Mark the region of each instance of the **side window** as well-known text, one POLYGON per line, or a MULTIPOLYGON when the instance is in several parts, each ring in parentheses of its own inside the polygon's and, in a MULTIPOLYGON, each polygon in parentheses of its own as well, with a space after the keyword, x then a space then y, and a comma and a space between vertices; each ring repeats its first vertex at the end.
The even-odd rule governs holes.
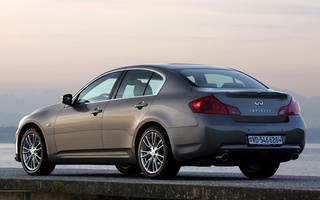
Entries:
POLYGON ((163 81, 162 75, 161 77, 159 74, 155 73, 153 73, 151 80, 150 79, 149 84, 146 90, 144 95, 149 95, 153 94, 152 95, 156 94, 162 85, 163 81))
POLYGON ((188 78, 191 82, 196 83, 194 76, 190 76, 192 75, 188 76, 187 75, 187 80, 188 78))
POLYGON ((116 98, 126 98, 142 96, 147 95, 152 95, 156 93, 160 88, 161 84, 162 86, 163 79, 161 76, 151 71, 141 70, 129 70, 126 75, 121 84, 117 93, 116 98))
POLYGON ((116 73, 109 74, 102 77, 96 80, 92 83, 80 93, 75 103, 91 103, 99 101, 103 101, 108 99, 110 98, 110 94, 117 80, 122 72, 114 72, 116 73))

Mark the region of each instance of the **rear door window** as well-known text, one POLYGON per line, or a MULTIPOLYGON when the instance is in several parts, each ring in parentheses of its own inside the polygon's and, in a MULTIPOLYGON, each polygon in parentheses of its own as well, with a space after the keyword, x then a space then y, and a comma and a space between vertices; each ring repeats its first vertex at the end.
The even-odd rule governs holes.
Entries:
POLYGON ((149 82, 149 85, 151 90, 147 90, 145 94, 146 95, 150 95, 150 94, 154 95, 158 93, 161 88, 162 85, 164 80, 163 81, 163 77, 158 74, 154 72, 149 82))
POLYGON ((152 71, 144 70, 128 70, 119 88, 117 93, 116 98, 129 98, 142 96, 153 95, 157 94, 160 88, 163 83, 163 77, 158 74, 152 71))

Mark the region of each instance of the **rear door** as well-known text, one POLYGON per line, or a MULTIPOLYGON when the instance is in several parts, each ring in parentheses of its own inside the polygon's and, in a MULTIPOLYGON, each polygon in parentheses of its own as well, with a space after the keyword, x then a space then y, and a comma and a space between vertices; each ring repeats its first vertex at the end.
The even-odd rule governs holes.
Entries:
POLYGON ((132 141, 135 130, 141 120, 148 111, 154 99, 158 93, 164 81, 164 77, 161 75, 155 72, 147 70, 128 70, 114 98, 108 104, 103 115, 102 134, 103 144, 109 158, 110 157, 122 157, 127 158, 131 153, 132 141))

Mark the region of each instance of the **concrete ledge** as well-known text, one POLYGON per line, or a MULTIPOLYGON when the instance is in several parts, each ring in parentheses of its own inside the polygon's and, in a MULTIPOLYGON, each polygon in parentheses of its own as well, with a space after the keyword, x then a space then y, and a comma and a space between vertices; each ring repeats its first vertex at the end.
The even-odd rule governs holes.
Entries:
POLYGON ((166 184, 150 184, 128 183, 101 182, 83 181, 44 180, 8 179, 0 179, 0 199, 22 199, 26 200, 31 199, 50 199, 54 200, 59 199, 77 199, 82 200, 86 199, 90 200, 97 199, 167 199, 276 199, 295 199, 299 200, 304 199, 320 199, 320 191, 281 189, 252 188, 236 187, 200 186, 202 185, 188 185, 166 184))

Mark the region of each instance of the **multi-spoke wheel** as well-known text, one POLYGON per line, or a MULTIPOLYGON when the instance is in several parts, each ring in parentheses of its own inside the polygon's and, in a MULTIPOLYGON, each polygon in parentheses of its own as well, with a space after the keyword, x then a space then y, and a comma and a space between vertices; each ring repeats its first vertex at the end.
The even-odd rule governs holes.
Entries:
POLYGON ((28 174, 33 175, 47 175, 51 173, 54 169, 55 168, 55 164, 49 162, 47 158, 46 150, 44 141, 41 135, 39 130, 34 128, 29 128, 24 134, 21 141, 20 152, 21 159, 22 165, 24 169, 28 174))
POLYGON ((169 141, 165 132, 161 129, 157 127, 151 127, 146 130, 142 136, 139 144, 138 153, 139 163, 141 168, 146 176, 150 178, 166 179, 174 177, 178 173, 180 166, 176 162, 173 157, 169 141))
POLYGON ((244 162, 246 163, 242 163, 239 167, 242 173, 249 178, 253 178, 257 179, 262 178, 266 178, 270 177, 274 175, 278 169, 280 164, 279 162, 266 163, 258 162, 244 162))

